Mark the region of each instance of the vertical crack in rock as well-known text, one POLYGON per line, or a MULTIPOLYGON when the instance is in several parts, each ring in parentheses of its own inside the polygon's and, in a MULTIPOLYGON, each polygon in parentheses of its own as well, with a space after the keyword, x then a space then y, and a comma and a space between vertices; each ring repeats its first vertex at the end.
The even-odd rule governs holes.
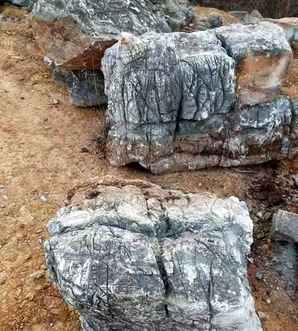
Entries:
POLYGON ((148 33, 140 37, 128 36, 106 51, 102 64, 106 85, 106 93, 109 99, 108 114, 110 125, 107 140, 107 156, 111 164, 119 166, 137 162, 154 173, 184 170, 191 170, 220 165, 226 167, 261 163, 276 159, 283 159, 289 157, 289 147, 294 139, 289 133, 291 119, 289 99, 281 94, 280 87, 292 58, 292 51, 282 29, 272 23, 265 22, 248 26, 238 24, 204 32, 165 34, 148 33))
POLYGON ((222 200, 201 194, 186 194, 179 191, 166 191, 157 186, 115 181, 113 185, 103 182, 99 183, 96 188, 97 194, 88 200, 81 200, 74 194, 70 206, 62 210, 50 223, 51 236, 45 245, 47 265, 51 275, 51 280, 56 283, 65 301, 80 312, 83 331, 122 329, 131 331, 154 330, 193 330, 208 331, 214 329, 221 331, 232 330, 261 331, 261 326, 255 312, 253 300, 246 276, 246 257, 249 253, 252 240, 252 222, 248 214, 247 207, 236 198, 222 200))

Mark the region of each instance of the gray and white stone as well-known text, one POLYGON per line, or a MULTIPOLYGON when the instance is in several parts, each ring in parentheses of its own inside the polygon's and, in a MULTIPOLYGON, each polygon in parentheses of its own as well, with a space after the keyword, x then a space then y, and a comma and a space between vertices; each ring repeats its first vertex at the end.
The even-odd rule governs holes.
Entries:
POLYGON ((70 205, 61 210, 49 224, 50 239, 45 243, 47 265, 51 279, 57 286, 65 301, 80 312, 82 328, 89 331, 106 330, 188 330, 257 331, 262 330, 260 322, 256 314, 247 276, 246 263, 252 241, 253 226, 246 204, 235 198, 221 199, 205 194, 188 194, 177 191, 164 190, 157 186, 142 182, 123 182, 116 180, 113 185, 104 182, 92 186, 92 192, 87 193, 88 199, 84 199, 85 194, 81 192, 74 196, 70 205))
POLYGON ((130 32, 139 35, 149 31, 164 32, 171 32, 173 28, 183 26, 192 16, 191 9, 183 6, 176 0, 101 0, 77 1, 79 0, 37 0, 32 11, 33 15, 38 18, 44 20, 53 20, 66 17, 71 17, 80 25, 82 32, 95 37, 105 34, 118 36, 122 32, 130 32))
POLYGON ((298 244, 298 214, 293 213, 282 210, 279 210, 273 217, 272 231, 272 235, 273 239, 280 241, 285 241, 292 242, 298 244))
MULTIPOLYGON (((243 90, 239 93, 240 86, 236 79, 238 71, 234 64, 248 52, 260 53, 263 48, 263 57, 267 58, 267 53, 273 55, 280 51, 286 53, 286 60, 290 59, 291 49, 280 27, 266 37, 265 33, 271 26, 266 25, 260 28, 264 40, 258 40, 254 35, 250 41, 248 30, 243 34, 240 28, 238 36, 234 27, 231 39, 235 42, 235 49, 227 51, 234 56, 229 56, 218 38, 218 30, 198 32, 188 34, 184 33, 163 34, 149 33, 140 37, 126 35, 115 45, 107 50, 101 64, 105 78, 105 92, 108 97, 107 121, 108 125, 107 155, 111 165, 120 166, 136 162, 155 173, 198 169, 215 166, 222 166, 226 167, 253 164, 293 157, 298 151, 294 148, 296 131, 296 117, 292 102, 287 96, 281 96, 277 90, 272 90, 263 96, 252 94, 249 79, 243 83, 243 90), (273 38, 278 30, 282 35, 278 38, 286 44, 279 43, 273 38), (244 89, 251 96, 245 101, 244 89)), ((262 75, 256 63, 251 76, 262 75)), ((271 63, 267 70, 271 74, 265 79, 272 83, 271 63)))
POLYGON ((133 162, 138 162, 143 166, 152 170, 154 163, 158 162, 163 158, 171 157, 175 152, 175 146, 176 136, 195 134, 202 127, 201 123, 207 121, 215 122, 214 118, 222 117, 231 110, 235 101, 235 71, 234 60, 228 56, 213 32, 208 32, 161 34, 152 33, 146 34, 139 38, 132 36, 126 36, 118 43, 106 51, 102 64, 105 80, 105 90, 109 100, 108 113, 109 131, 107 147, 110 162, 114 165, 123 165, 133 162))
POLYGON ((284 32, 283 29, 275 24, 268 22, 262 22, 259 24, 252 24, 248 25, 240 24, 226 25, 215 30, 218 37, 222 42, 229 55, 233 57, 238 62, 248 55, 269 54, 274 56, 283 54, 288 52, 291 53, 292 51, 284 32))
POLYGON ((55 80, 58 84, 62 85, 68 88, 70 95, 71 101, 75 106, 82 107, 89 107, 107 104, 107 97, 104 93, 104 78, 102 72, 99 70, 87 70, 69 71, 57 68, 53 70, 53 76, 55 80))

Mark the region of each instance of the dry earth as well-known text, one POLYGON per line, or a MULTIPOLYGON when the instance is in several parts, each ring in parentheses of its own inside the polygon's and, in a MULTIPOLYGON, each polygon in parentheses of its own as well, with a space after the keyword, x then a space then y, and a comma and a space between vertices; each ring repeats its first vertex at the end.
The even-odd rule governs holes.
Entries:
POLYGON ((146 179, 169 188, 178 188, 189 191, 209 191, 221 196, 235 195, 249 203, 256 225, 256 243, 254 249, 253 263, 250 264, 249 273, 256 300, 258 311, 263 312, 264 329, 270 331, 298 331, 298 306, 281 288, 277 287, 275 275, 270 276, 265 283, 256 279, 255 275, 258 270, 264 267, 264 259, 270 258, 272 244, 268 238, 270 219, 265 222, 260 222, 255 215, 260 208, 270 213, 279 206, 294 210, 297 206, 290 198, 294 191, 291 179, 291 173, 298 172, 298 161, 273 164, 264 166, 229 170, 219 169, 159 176, 153 176, 137 168, 131 167, 120 169, 111 168, 105 161, 99 137, 103 130, 104 109, 78 109, 71 105, 64 90, 54 84, 42 60, 33 37, 30 21, 24 12, 5 7, 0 20, 0 260, 0 331, 20 330, 35 331, 54 330, 58 331, 79 330, 78 316, 64 304, 55 288, 47 281, 43 256, 42 243, 47 236, 46 225, 48 221, 63 204, 67 191, 73 187, 94 178, 110 175, 126 178, 146 179))

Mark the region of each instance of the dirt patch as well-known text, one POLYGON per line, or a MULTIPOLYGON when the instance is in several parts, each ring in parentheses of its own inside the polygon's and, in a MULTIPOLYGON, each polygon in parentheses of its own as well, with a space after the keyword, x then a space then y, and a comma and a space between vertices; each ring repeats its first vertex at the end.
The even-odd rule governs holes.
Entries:
POLYGON ((264 255, 270 258, 268 236, 271 220, 269 215, 266 222, 256 214, 261 210, 263 214, 279 207, 289 208, 288 198, 294 192, 292 186, 284 193, 287 197, 267 204, 272 190, 278 191, 281 184, 286 187, 292 173, 298 172, 298 162, 272 164, 256 167, 236 169, 216 169, 186 173, 153 176, 136 167, 116 169, 108 165, 103 157, 102 148, 98 144, 98 137, 102 134, 103 128, 104 109, 84 109, 76 108, 71 105, 67 94, 53 83, 51 76, 43 62, 33 36, 31 24, 26 15, 7 16, 0 21, 0 208, 1 231, 0 236, 0 256, 2 262, 0 268, 0 331, 18 330, 37 331, 56 330, 63 331, 80 329, 77 315, 64 304, 56 290, 47 280, 45 270, 42 243, 47 236, 46 225, 59 207, 63 205, 68 191, 75 186, 108 175, 129 179, 145 179, 169 188, 195 192, 208 191, 222 197, 234 195, 248 202, 257 228, 256 236, 257 240, 254 249, 254 262, 250 267, 250 276, 254 290, 258 309, 266 314, 267 318, 264 322, 265 330, 276 331, 293 331, 298 329, 298 323, 295 319, 297 306, 288 298, 282 288, 274 292, 276 300, 272 300, 272 292, 267 291, 274 283, 274 276, 265 283, 256 279, 256 273, 262 264, 260 258, 264 255))

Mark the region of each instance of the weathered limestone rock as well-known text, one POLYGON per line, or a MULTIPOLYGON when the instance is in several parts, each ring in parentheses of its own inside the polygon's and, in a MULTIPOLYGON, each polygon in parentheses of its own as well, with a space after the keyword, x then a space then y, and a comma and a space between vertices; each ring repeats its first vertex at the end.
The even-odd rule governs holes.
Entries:
POLYGON ((287 74, 289 65, 293 57, 291 48, 282 29, 276 25, 268 22, 263 22, 259 24, 249 25, 236 24, 222 27, 216 30, 217 36, 222 42, 229 55, 236 59, 237 67, 238 92, 241 105, 252 105, 273 100, 279 92, 281 85, 287 74))
POLYGON ((87 331, 108 330, 185 330, 260 331, 261 326, 256 313, 246 274, 246 257, 250 251, 253 227, 246 205, 236 198, 218 199, 206 194, 186 194, 179 191, 167 191, 147 183, 139 182, 128 183, 115 180, 109 183, 99 183, 85 194, 82 190, 75 194, 70 205, 62 210, 49 224, 50 239, 45 243, 47 265, 52 281, 56 283, 65 301, 80 312, 82 328, 87 331))
MULTIPOLYGON (((11 3, 12 4, 18 6, 26 7, 30 9, 32 8, 34 4, 37 0, 5 0, 5 1, 3 0, 3 2, 11 3)), ((1 0, 0 2, 1 4, 1 0)))
MULTIPOLYGON (((186 130, 189 134, 204 131, 203 123, 211 122, 209 126, 222 124, 215 120, 222 117, 230 111, 235 101, 234 62, 224 51, 214 33, 210 32, 198 32, 190 34, 183 33, 167 34, 147 34, 140 38, 131 36, 123 39, 118 44, 107 50, 103 63, 103 69, 105 77, 106 93, 109 99, 108 118, 110 127, 107 145, 108 156, 110 161, 113 165, 123 165, 133 162, 137 162, 155 172, 165 171, 175 151, 175 142, 177 133, 184 137, 186 130)), ((201 148, 198 143, 197 149, 201 148)))
POLYGON ((291 134, 290 139, 291 145, 289 153, 289 158, 291 159, 298 155, 298 100, 293 99, 292 102, 293 115, 293 119, 291 127, 291 134))
POLYGON ((80 107, 90 107, 100 105, 107 104, 107 98, 104 92, 104 78, 102 72, 99 70, 77 70, 69 71, 58 68, 53 68, 53 76, 56 82, 64 87, 68 88, 70 95, 71 100, 74 105, 80 107))
POLYGON ((295 298, 298 287, 297 277, 298 263, 298 252, 297 248, 298 240, 298 214, 293 213, 281 210, 280 210, 273 216, 272 233, 272 239, 274 240, 273 251, 273 267, 278 273, 289 296, 295 298))
POLYGON ((103 75, 100 69, 100 60, 103 56, 105 49, 113 45, 115 41, 114 37, 104 35, 101 37, 93 38, 81 32, 78 25, 71 18, 67 17, 62 19, 51 22, 46 22, 34 19, 33 21, 35 38, 43 54, 46 54, 45 61, 53 71, 53 76, 56 82, 65 86, 69 91, 72 103, 77 106, 86 107, 101 105, 107 103, 107 98, 104 93, 104 80, 103 75))
POLYGON ((296 214, 281 210, 280 210, 274 215, 273 219, 272 232, 272 237, 276 240, 280 240, 293 242, 298 244, 298 215, 296 214))
POLYGON ((91 0, 87 2, 74 0, 37 0, 33 10, 33 15, 38 18, 48 21, 66 17, 72 17, 80 26, 82 31, 91 36, 101 36, 104 34, 117 36, 122 32, 130 32, 138 35, 149 31, 164 32, 172 32, 171 24, 174 19, 176 26, 185 24, 191 17, 191 10, 182 6, 175 0, 162 0, 158 1, 144 0, 99 0, 91 0))
POLYGON ((74 104, 82 106, 93 106, 107 103, 102 89, 98 91, 97 86, 103 86, 102 75, 99 67, 105 50, 115 43, 122 32, 130 32, 138 35, 148 31, 169 32, 180 28, 192 18, 192 11, 175 0, 152 1, 148 0, 118 1, 111 0, 101 1, 92 0, 87 3, 80 1, 37 0, 33 10, 33 15, 36 19, 35 26, 36 37, 47 60, 54 70, 54 77, 63 72, 67 75, 68 87, 74 104), (93 85, 96 80, 96 87, 93 85), (70 81, 73 76, 74 81, 70 81), (90 86, 90 90, 85 89, 90 86), (88 95, 84 95, 85 91, 88 95))
POLYGON ((247 60, 247 54, 263 54, 258 57, 267 62, 268 55, 289 61, 292 55, 290 47, 281 29, 271 24, 265 23, 260 26, 261 32, 253 34, 256 26, 233 25, 214 30, 187 34, 183 33, 167 34, 146 34, 141 37, 126 36, 115 45, 106 51, 102 64, 105 77, 106 94, 109 98, 107 153, 110 163, 117 166, 137 162, 154 173, 191 169, 198 169, 213 166, 233 166, 262 163, 274 159, 283 159, 295 153, 292 140, 295 136, 296 118, 291 100, 287 97, 279 95, 278 84, 286 69, 278 67, 273 69, 274 60, 268 60, 271 65, 259 68, 253 64, 244 85, 240 71, 237 90, 235 65, 247 60), (252 92, 250 84, 253 80, 259 89, 252 92), (269 94, 269 83, 274 85, 269 94), (220 39, 227 49, 228 54, 222 46, 220 39))

